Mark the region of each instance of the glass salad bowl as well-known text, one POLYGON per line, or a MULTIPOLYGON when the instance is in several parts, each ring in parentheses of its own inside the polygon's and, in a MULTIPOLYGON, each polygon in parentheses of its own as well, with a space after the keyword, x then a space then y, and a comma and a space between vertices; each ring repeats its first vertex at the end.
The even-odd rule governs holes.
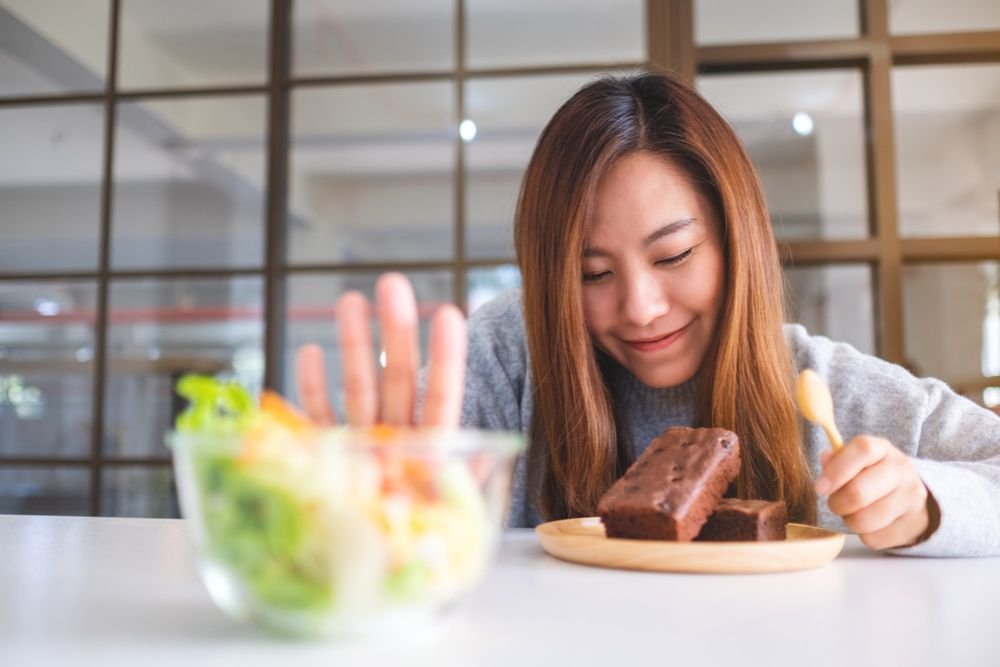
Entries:
POLYGON ((212 599, 228 614, 284 635, 317 637, 360 635, 407 627, 430 617, 476 585, 483 575, 498 544, 514 461, 524 445, 520 434, 460 430, 400 429, 380 426, 364 429, 315 427, 274 394, 263 394, 259 407, 233 387, 198 377, 202 391, 214 384, 216 395, 212 400, 196 399, 169 436, 182 513, 188 524, 198 555, 198 569, 212 599))

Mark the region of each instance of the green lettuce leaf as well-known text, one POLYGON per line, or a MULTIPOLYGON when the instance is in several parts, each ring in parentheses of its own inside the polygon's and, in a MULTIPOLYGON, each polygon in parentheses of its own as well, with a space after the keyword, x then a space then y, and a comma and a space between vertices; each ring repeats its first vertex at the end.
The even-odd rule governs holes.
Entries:
POLYGON ((184 376, 177 382, 176 392, 189 402, 189 406, 177 417, 175 428, 177 432, 207 434, 222 436, 239 434, 245 430, 249 422, 257 413, 256 401, 245 388, 233 381, 222 381, 209 376, 189 374, 184 376))

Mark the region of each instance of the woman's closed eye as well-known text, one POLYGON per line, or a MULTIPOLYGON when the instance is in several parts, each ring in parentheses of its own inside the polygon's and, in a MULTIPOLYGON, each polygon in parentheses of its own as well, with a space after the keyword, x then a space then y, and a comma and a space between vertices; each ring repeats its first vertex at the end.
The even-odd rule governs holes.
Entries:
POLYGON ((694 248, 692 247, 680 253, 657 261, 656 264, 662 266, 673 266, 681 263, 688 259, 692 255, 694 248))
MULTIPOLYGON (((681 264, 691 257, 695 248, 693 247, 680 253, 655 261, 654 264, 658 266, 672 267, 681 264)), ((607 279, 612 275, 612 271, 606 270, 602 271, 584 272, 582 281, 586 284, 592 284, 601 282, 607 279)))
POLYGON ((600 272, 583 273, 583 283, 594 283, 599 282, 606 277, 610 276, 611 272, 609 271, 598 271, 600 272))

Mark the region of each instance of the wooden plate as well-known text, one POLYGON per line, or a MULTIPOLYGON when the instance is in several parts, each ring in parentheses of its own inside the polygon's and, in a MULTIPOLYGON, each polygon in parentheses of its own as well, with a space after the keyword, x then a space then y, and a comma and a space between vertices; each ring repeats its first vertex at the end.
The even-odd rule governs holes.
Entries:
POLYGON ((598 516, 547 522, 535 528, 545 551, 558 558, 578 563, 612 568, 672 572, 723 573, 759 573, 793 571, 819 567, 833 560, 843 549, 845 534, 800 524, 788 523, 786 540, 766 542, 681 542, 608 538, 598 516))

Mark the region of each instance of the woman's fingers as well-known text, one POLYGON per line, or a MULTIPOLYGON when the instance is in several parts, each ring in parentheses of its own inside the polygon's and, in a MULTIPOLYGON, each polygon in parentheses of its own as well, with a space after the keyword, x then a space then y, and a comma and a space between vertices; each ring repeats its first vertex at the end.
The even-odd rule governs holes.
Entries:
POLYGON ((870 436, 858 436, 846 444, 843 449, 825 463, 822 473, 816 481, 815 489, 818 494, 833 494, 860 473, 863 469, 878 464, 892 450, 892 445, 884 439, 870 436))
POLYGON ((898 463, 887 458, 874 465, 863 469, 852 479, 828 497, 828 505, 831 511, 839 515, 846 517, 860 511, 893 493, 899 485, 898 463))
POLYGON ((440 307, 435 314, 431 325, 430 344, 430 357, 428 365, 427 385, 422 414, 423 425, 453 428, 459 426, 464 390, 464 378, 467 342, 464 316, 457 307, 449 304, 440 307))
POLYGON ((413 411, 416 392, 416 376, 419 360, 417 331, 418 319, 415 296, 408 280, 400 273, 390 273, 382 276, 376 284, 377 307, 386 362, 382 377, 382 419, 386 424, 400 426, 410 426, 413 422, 413 411))
POLYGON ((335 418, 331 408, 326 382, 325 362, 322 348, 315 344, 307 344, 298 349, 296 356, 296 376, 298 395, 303 408, 310 418, 322 426, 329 426, 335 424, 335 418))
POLYGON ((357 292, 348 292, 337 301, 336 314, 339 332, 346 417, 349 425, 357 427, 369 426, 375 423, 377 417, 378 401, 370 321, 371 317, 370 307, 365 297, 357 292))
POLYGON ((890 493, 873 500, 852 513, 848 514, 837 512, 843 516, 845 524, 853 531, 861 535, 879 532, 890 526, 912 509, 912 505, 906 491, 899 487, 894 487, 890 493))

